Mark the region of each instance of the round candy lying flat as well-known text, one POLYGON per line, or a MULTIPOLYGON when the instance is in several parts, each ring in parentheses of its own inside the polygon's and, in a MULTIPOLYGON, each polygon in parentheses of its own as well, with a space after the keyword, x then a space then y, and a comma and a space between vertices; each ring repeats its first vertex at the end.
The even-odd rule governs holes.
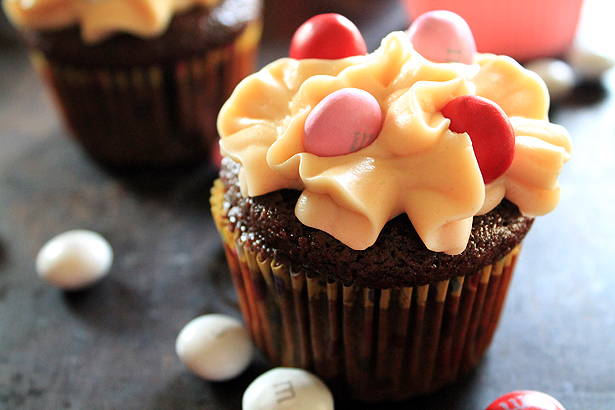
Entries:
POLYGON ((489 183, 501 176, 510 166, 514 158, 515 148, 515 139, 514 130, 508 117, 505 113, 495 102, 476 95, 464 95, 451 100, 442 110, 442 114, 451 121, 449 129, 457 133, 468 133, 471 139, 474 152, 485 183, 489 183))
POLYGON ((305 370, 292 368, 275 368, 264 373, 253 381, 246 390, 243 396, 242 405, 242 410, 333 410, 334 406, 333 396, 327 386, 316 376, 305 370))
POLYGON ((196 318, 188 323, 181 331, 176 340, 176 352, 181 361, 195 374, 205 379, 213 381, 222 381, 231 379, 237 376, 247 369, 252 360, 254 349, 249 333, 240 321, 230 316, 219 314, 208 314, 196 318))
POLYGON ((597 81, 609 70, 615 66, 615 60, 609 56, 601 52, 584 45, 576 44, 566 53, 566 59, 577 75, 584 80, 597 81))
POLYGON ((486 410, 565 410, 563 406, 556 400, 552 397, 544 393, 533 391, 516 391, 503 395, 492 403, 489 406, 486 410))
POLYGON ((294 59, 306 59, 310 58, 327 59, 339 59, 353 56, 364 55, 368 52, 364 39, 356 26, 349 20, 345 17, 334 13, 316 15, 301 25, 294 34, 290 46, 289 56, 294 59))
POLYGON ((476 50, 476 44, 470 28, 466 21, 456 13, 445 10, 437 10, 421 14, 409 27, 407 34, 415 50, 428 60, 438 63, 444 63, 457 62, 467 64, 472 64, 476 50))
POLYGON ((325 157, 349 154, 365 147, 373 142, 381 130, 383 118, 380 106, 375 97, 363 90, 352 88, 346 88, 334 92, 328 95, 314 107, 306 119, 304 127, 303 143, 306 151, 315 155, 325 157))
POLYGON ((526 64, 525 68, 534 72, 542 78, 548 89, 550 97, 553 101, 560 100, 568 95, 574 87, 576 82, 576 76, 572 68, 562 60, 545 58, 534 60, 526 64))
POLYGON ((77 290, 92 285, 103 277, 109 272, 113 259, 113 252, 109 243, 98 233, 87 230, 71 230, 58 235, 47 242, 40 250, 36 259, 36 270, 38 275, 46 281, 62 289, 69 290, 77 290))

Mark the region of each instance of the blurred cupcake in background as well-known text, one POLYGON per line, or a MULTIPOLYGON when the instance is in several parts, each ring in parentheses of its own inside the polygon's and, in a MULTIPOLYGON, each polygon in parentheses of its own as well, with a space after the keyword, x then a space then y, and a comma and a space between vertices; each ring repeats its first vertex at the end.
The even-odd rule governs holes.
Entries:
POLYGON ((104 165, 115 167, 155 167, 187 164, 206 161, 217 143, 216 118, 218 111, 238 82, 255 69, 257 52, 262 30, 262 0, 139 0, 132 2, 116 0, 31 0, 3 0, 4 11, 30 49, 32 62, 50 88, 71 132, 88 154, 104 165))
POLYGON ((522 62, 542 57, 555 57, 564 54, 572 43, 576 32, 583 0, 535 0, 473 1, 445 0, 404 0, 410 21, 426 12, 436 10, 447 10, 455 12, 465 19, 471 28, 479 52, 508 55, 522 62))

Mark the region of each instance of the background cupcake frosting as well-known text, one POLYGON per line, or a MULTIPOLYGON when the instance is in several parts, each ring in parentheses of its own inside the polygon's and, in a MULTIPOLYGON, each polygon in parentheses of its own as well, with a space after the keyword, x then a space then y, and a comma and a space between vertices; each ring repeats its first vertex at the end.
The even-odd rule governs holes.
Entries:
POLYGON ((219 0, 116 0, 3 0, 4 11, 16 25, 39 29, 54 29, 67 27, 79 23, 83 41, 87 43, 95 43, 104 39, 116 32, 124 32, 143 37, 152 37, 160 34, 165 30, 174 14, 198 5, 208 8, 215 6, 219 0))

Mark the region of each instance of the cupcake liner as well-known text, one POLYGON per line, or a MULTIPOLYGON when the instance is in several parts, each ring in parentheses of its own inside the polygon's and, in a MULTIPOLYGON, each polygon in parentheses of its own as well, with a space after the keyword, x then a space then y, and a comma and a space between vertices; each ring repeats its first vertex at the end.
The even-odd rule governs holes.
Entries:
POLYGON ((265 259, 231 232, 222 208, 223 186, 218 179, 212 191, 212 212, 222 238, 232 277, 238 293, 242 312, 255 342, 274 366, 299 367, 311 370, 324 379, 338 397, 368 401, 397 401, 429 393, 454 382, 478 364, 489 345, 498 321, 519 250, 519 246, 502 259, 472 275, 454 278, 423 286, 374 289, 353 285, 347 286, 330 280, 304 269, 295 270, 271 258, 265 259))
POLYGON ((256 53, 261 31, 260 22, 249 24, 242 34, 231 44, 208 50, 202 55, 172 63, 138 67, 100 68, 83 68, 51 62, 40 52, 33 50, 31 56, 34 65, 53 91, 53 95, 70 131, 92 157, 107 165, 120 166, 178 165, 182 163, 205 160, 218 139, 216 121, 219 110, 237 84, 255 69, 256 53))

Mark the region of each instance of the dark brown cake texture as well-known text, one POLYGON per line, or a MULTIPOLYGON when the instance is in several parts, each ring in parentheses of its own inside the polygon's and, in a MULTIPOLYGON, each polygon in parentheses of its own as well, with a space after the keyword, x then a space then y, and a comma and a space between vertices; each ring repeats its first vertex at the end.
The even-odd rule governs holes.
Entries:
POLYGON ((402 214, 388 222, 374 245, 362 251, 353 250, 323 231, 303 225, 295 216, 294 207, 301 192, 294 190, 282 190, 256 197, 243 197, 239 190, 238 175, 240 165, 228 158, 224 158, 220 176, 226 189, 224 207, 232 231, 240 233, 240 238, 254 251, 263 255, 263 260, 273 256, 279 262, 297 268, 306 268, 312 272, 340 282, 347 286, 353 284, 365 287, 384 289, 395 286, 419 286, 459 276, 474 274, 503 257, 519 245, 533 223, 533 218, 523 216, 516 205, 505 199, 498 206, 487 214, 474 217, 471 235, 466 249, 460 255, 449 255, 427 249, 406 215, 402 214))

